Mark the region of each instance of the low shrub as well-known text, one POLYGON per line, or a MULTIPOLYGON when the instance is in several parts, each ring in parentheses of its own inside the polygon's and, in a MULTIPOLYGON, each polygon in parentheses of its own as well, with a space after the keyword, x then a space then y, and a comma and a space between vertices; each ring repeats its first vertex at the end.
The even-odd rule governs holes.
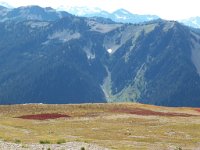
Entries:
POLYGON ((14 142, 17 143, 21 143, 21 140, 17 139, 16 138, 14 142))
POLYGON ((85 150, 85 147, 81 147, 81 150, 85 150))
POLYGON ((58 144, 66 143, 66 140, 65 139, 61 139, 57 141, 57 145, 58 144))
POLYGON ((51 142, 47 140, 40 140, 40 144, 50 144, 51 142))

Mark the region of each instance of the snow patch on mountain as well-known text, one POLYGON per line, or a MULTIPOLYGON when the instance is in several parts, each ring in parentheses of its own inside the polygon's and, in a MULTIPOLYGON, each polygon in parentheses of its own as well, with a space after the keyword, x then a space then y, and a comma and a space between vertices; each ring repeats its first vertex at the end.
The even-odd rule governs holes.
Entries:
POLYGON ((117 19, 121 19, 126 20, 128 18, 125 16, 121 16, 117 14, 115 14, 115 16, 117 19))
POLYGON ((106 51, 111 54, 113 51, 111 48, 106 51))

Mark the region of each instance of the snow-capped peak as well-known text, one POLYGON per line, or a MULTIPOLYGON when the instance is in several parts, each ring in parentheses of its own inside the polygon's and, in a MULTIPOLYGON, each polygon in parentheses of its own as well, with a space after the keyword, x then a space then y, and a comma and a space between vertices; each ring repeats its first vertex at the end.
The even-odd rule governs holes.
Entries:
POLYGON ((196 28, 200 28, 200 17, 192 17, 187 19, 181 20, 179 21, 186 25, 192 27, 196 28))
POLYGON ((2 6, 10 9, 14 7, 5 2, 0 2, 0 6, 2 6))
POLYGON ((102 11, 100 8, 94 7, 95 8, 91 7, 71 7, 59 6, 61 7, 57 8, 57 10, 61 10, 66 11, 72 14, 79 16, 83 16, 89 14, 98 13, 102 11))
POLYGON ((131 13, 124 9, 119 9, 113 12, 113 14, 127 15, 130 15, 131 13))

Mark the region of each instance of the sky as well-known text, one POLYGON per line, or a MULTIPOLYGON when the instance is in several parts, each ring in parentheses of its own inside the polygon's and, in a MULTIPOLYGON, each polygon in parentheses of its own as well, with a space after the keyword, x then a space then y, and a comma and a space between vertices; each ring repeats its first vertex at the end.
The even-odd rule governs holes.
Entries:
POLYGON ((164 19, 171 20, 179 20, 188 18, 193 17, 200 16, 199 0, 5 0, 0 0, 0 3, 5 2, 9 4, 14 7, 24 6, 31 5, 38 5, 44 7, 48 7, 57 8, 62 6, 67 8, 76 6, 81 7, 96 7, 100 8, 109 12, 112 12, 120 8, 123 8, 135 14, 146 14, 157 15, 162 18, 164 19))

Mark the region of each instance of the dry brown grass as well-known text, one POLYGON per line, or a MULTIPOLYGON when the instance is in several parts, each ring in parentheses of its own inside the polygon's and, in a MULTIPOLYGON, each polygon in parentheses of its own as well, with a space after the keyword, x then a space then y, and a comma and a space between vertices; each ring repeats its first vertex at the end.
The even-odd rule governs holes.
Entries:
POLYGON ((189 149, 200 148, 200 131, 199 133, 200 125, 200 112, 199 112, 192 108, 175 108, 161 107, 130 103, 124 104, 95 104, 73 105, 20 105, 0 106, 0 139, 13 142, 18 141, 25 143, 38 143, 46 140, 52 143, 56 143, 61 139, 67 141, 77 141, 93 143, 112 149, 174 149, 181 147, 184 149, 189 149), (69 118, 63 118, 48 120, 28 120, 17 118, 15 118, 24 115, 43 114, 46 113, 57 113, 72 116, 69 118), (133 110, 135 109, 143 109, 155 112, 170 113, 183 114, 187 114, 190 116, 173 116, 141 115, 134 114, 121 111, 117 112, 112 110, 133 110))

